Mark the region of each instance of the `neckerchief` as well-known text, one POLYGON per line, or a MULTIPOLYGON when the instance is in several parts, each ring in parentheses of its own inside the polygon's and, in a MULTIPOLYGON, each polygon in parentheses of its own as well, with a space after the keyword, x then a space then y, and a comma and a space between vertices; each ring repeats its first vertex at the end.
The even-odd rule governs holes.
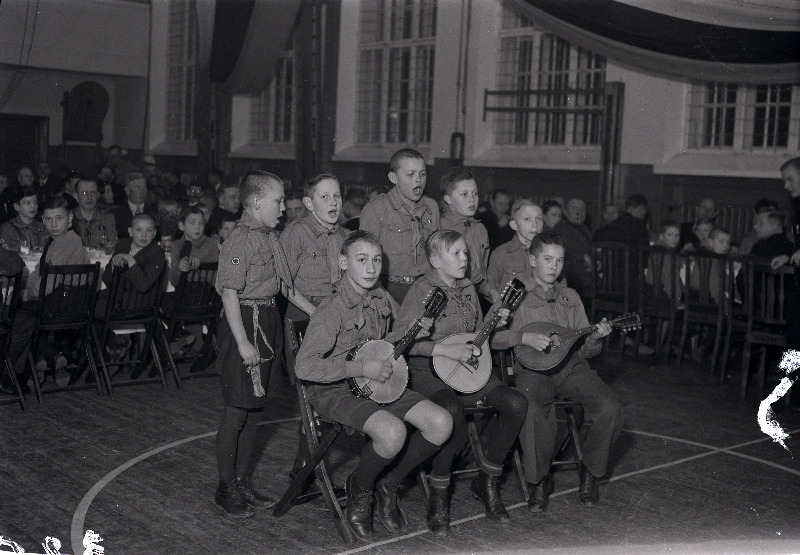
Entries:
POLYGON ((412 240, 411 240, 414 259, 414 264, 417 265, 417 261, 419 250, 419 245, 429 237, 430 233, 422 224, 422 217, 425 213, 427 209, 427 205, 421 201, 413 209, 403 202, 400 207, 400 212, 410 217, 412 225, 412 240))
POLYGON ((267 243, 272 250, 276 274, 281 282, 286 285, 290 294, 294 294, 294 288, 290 270, 286 256, 277 238, 277 234, 269 227, 263 227, 258 230, 266 235, 267 243))

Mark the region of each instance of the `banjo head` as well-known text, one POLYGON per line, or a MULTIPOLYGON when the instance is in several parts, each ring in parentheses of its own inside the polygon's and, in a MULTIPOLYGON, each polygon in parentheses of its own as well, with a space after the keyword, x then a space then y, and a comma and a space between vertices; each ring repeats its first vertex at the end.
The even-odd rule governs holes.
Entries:
MULTIPOLYGON (((388 404, 398 399, 406 389, 409 375, 406 360, 402 356, 392 362, 393 372, 390 378, 384 383, 362 377, 354 379, 361 394, 379 404, 388 404)), ((370 359, 387 360, 392 358, 394 353, 394 347, 391 343, 381 340, 371 340, 359 347, 353 355, 353 360, 370 359)))

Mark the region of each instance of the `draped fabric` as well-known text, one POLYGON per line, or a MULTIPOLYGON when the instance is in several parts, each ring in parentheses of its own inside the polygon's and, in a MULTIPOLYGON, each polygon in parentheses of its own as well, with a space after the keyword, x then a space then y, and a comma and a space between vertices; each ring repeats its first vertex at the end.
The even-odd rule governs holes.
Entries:
POLYGON ((253 94, 261 92, 274 77, 276 63, 286 49, 295 24, 301 0, 197 0, 197 11, 199 50, 199 67, 208 72, 211 81, 218 84, 222 90, 235 94, 253 94))
POLYGON ((722 2, 718 0, 660 0, 652 2, 638 0, 512 0, 515 10, 527 16, 548 31, 605 57, 614 63, 655 75, 694 81, 718 81, 742 83, 793 83, 800 79, 800 4, 795 0, 746 0, 735 2, 722 2))

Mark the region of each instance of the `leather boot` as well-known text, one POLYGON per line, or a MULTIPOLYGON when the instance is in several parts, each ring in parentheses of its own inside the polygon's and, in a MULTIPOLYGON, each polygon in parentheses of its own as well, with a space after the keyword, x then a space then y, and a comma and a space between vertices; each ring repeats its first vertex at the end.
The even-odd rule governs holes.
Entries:
POLYGON ((216 505, 222 509, 227 517, 232 518, 248 518, 254 516, 255 512, 251 508, 242 498, 237 487, 238 481, 235 479, 229 482, 220 481, 214 499, 216 505))
POLYGON ((588 470, 583 464, 580 464, 579 477, 580 483, 578 491, 578 498, 581 504, 587 507, 594 507, 599 501, 599 488, 597 480, 588 470))
POLYGON ((471 489, 475 498, 480 500, 484 503, 486 515, 491 519, 500 522, 505 522, 511 520, 501 500, 498 485, 498 478, 482 471, 472 480, 471 489))
POLYGON ((531 512, 546 512, 549 506, 549 496, 554 492, 554 485, 551 474, 547 473, 538 484, 531 486, 530 494, 528 502, 528 507, 531 512))
POLYGON ((253 489, 252 482, 252 478, 249 476, 244 476, 237 479, 237 488, 241 497, 251 508, 256 509, 261 508, 268 509, 274 507, 277 501, 273 498, 259 493, 253 489))
POLYGON ((369 540, 373 537, 372 518, 372 492, 363 490, 356 484, 352 474, 346 479, 347 504, 345 515, 350 526, 358 538, 362 540, 369 540))
POLYGON ((431 486, 428 502, 426 521, 427 528, 435 535, 445 537, 449 535, 450 527, 449 500, 449 486, 443 487, 437 487, 431 486))
POLYGON ((405 521, 399 506, 397 490, 399 486, 399 483, 393 487, 388 487, 385 481, 381 481, 376 484, 375 493, 376 506, 375 508, 377 516, 386 529, 393 534, 398 534, 401 530, 405 521))

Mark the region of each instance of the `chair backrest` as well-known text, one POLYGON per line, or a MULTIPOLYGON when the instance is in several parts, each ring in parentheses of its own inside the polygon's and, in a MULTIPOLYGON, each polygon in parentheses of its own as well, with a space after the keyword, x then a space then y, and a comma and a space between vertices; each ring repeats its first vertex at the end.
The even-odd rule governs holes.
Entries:
POLYGON ((151 288, 145 292, 140 292, 126 276, 128 268, 113 267, 111 285, 106 310, 105 319, 107 323, 116 320, 129 320, 149 318, 154 317, 161 303, 161 299, 164 288, 164 282, 167 267, 164 265, 158 277, 151 288))
POLYGON ((645 268, 638 275, 640 281, 638 289, 638 309, 640 313, 651 313, 670 308, 674 309, 680 294, 678 275, 678 254, 674 249, 670 249, 660 246, 645 247, 638 251, 639 268, 645 268))
POLYGON ((595 242, 592 246, 593 290, 593 310, 597 301, 612 301, 620 304, 620 310, 627 312, 634 302, 638 281, 637 273, 638 259, 633 257, 629 246, 621 243, 611 242, 595 242))
POLYGON ((295 372, 296 357, 308 326, 308 320, 296 322, 287 317, 284 321, 285 358, 287 370, 289 374, 290 380, 294 384, 297 380, 295 372))
POLYGON ((92 264, 82 265, 54 265, 46 264, 42 265, 37 312, 37 319, 40 324, 78 324, 82 322, 90 322, 93 317, 97 293, 100 270, 100 262, 92 264))
POLYGON ((14 319, 21 296, 22 280, 22 271, 16 274, 9 276, 0 275, 0 322, 10 328, 13 326, 14 319))
POLYGON ((725 307, 726 275, 729 264, 729 257, 706 251, 689 251, 681 254, 681 267, 679 271, 679 276, 682 282, 682 299, 691 312, 712 312, 717 309, 722 315, 725 307))
POLYGON ((768 262, 751 260, 747 264, 748 268, 745 272, 747 277, 747 288, 746 301, 747 311, 750 317, 748 321, 748 330, 754 325, 773 326, 786 326, 786 301, 789 296, 789 289, 794 286, 793 279, 794 269, 790 266, 783 266, 773 270, 768 262))
POLYGON ((178 318, 185 317, 195 317, 200 318, 207 317, 212 318, 218 315, 222 305, 221 297, 217 293, 215 285, 218 268, 218 262, 206 262, 200 264, 197 269, 181 273, 180 280, 176 288, 174 316, 178 318))

